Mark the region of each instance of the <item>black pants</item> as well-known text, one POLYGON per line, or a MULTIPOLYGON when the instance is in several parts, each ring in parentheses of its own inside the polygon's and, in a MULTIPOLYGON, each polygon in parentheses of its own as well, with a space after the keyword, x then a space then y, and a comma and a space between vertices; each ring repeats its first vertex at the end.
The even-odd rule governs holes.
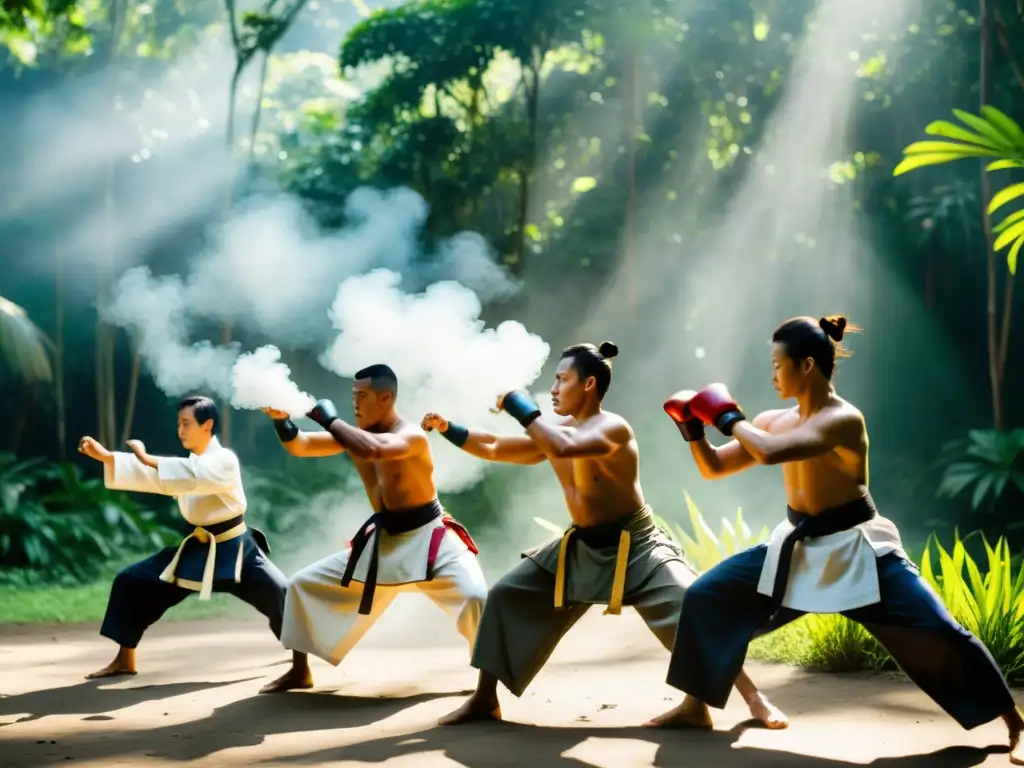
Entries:
MULTIPOLYGON (((159 577, 175 555, 178 547, 169 547, 119 572, 114 580, 100 634, 127 648, 136 648, 144 632, 170 609, 195 592, 180 586, 162 581, 159 577)), ((256 545, 249 534, 245 535, 241 581, 225 580, 214 582, 213 591, 232 594, 255 608, 268 618, 271 630, 280 639, 287 583, 287 579, 256 545)))
MULTIPOLYGON (((844 616, 861 624, 882 644, 909 678, 966 730, 990 722, 1014 708, 1014 701, 1001 671, 985 646, 955 621, 937 594, 904 557, 894 552, 877 559, 880 594, 879 603, 843 612, 844 616)), ((729 557, 702 576, 686 591, 666 682, 716 708, 724 708, 736 677, 742 667, 750 641, 764 624, 772 610, 770 598, 756 591, 767 549, 763 544, 729 557)), ((802 615, 801 611, 781 610, 787 622, 802 615)))

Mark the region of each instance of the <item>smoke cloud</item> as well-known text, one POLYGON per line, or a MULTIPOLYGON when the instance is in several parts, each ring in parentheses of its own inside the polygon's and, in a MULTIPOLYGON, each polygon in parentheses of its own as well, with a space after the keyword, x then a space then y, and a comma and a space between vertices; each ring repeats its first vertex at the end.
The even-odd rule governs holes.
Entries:
MULTIPOLYGON (((508 390, 526 388, 538 378, 550 352, 549 344, 517 322, 507 321, 489 330, 479 318, 482 308, 476 293, 454 281, 437 282, 415 296, 400 290, 401 275, 389 270, 375 270, 365 275, 347 279, 339 288, 329 316, 340 334, 321 359, 324 366, 340 376, 350 377, 363 366, 384 362, 394 369, 399 381, 399 409, 410 418, 418 419, 431 410, 451 419, 500 432, 509 428, 508 416, 490 414, 498 395, 508 390)), ((442 449, 434 454, 437 479, 442 490, 456 491, 481 479, 485 463, 461 451, 442 449)))
MULTIPOLYGON (((240 409, 276 408, 298 418, 309 411, 315 399, 292 380, 290 368, 281 361, 280 347, 314 349, 326 369, 345 378, 371 363, 388 363, 399 375, 402 413, 417 421, 428 409, 479 426, 509 427, 506 418, 488 413, 499 393, 532 385, 550 354, 549 344, 515 321, 488 328, 480 318, 483 301, 511 295, 519 288, 495 262, 486 241, 477 233, 462 233, 438 245, 434 253, 424 253, 420 243, 429 208, 421 196, 409 189, 357 189, 346 201, 346 228, 330 233, 321 232, 295 199, 283 197, 252 201, 223 227, 211 248, 197 257, 188 276, 154 276, 147 267, 126 270, 116 285, 105 318, 133 334, 146 367, 159 388, 173 398, 192 391, 209 391, 240 409), (237 343, 220 347, 207 341, 192 342, 197 330, 214 319, 257 334, 270 343, 248 353, 237 343)), ((436 477, 440 490, 458 490, 481 479, 486 464, 457 451, 441 449, 436 457, 436 477)))

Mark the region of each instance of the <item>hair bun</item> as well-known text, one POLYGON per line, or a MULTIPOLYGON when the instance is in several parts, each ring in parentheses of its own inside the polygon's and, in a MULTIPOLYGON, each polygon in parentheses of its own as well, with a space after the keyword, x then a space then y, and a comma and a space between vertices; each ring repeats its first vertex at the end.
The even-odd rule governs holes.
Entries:
POLYGON ((848 322, 845 316, 822 317, 819 321, 819 325, 824 332, 834 341, 838 343, 843 339, 845 329, 848 322))
POLYGON ((618 355, 619 349, 615 343, 608 341, 604 341, 598 346, 598 350, 604 359, 613 359, 618 355))

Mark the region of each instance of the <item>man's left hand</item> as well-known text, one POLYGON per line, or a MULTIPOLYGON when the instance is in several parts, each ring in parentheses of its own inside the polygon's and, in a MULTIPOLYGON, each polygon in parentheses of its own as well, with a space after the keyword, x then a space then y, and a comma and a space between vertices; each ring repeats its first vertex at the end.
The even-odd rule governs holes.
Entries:
POLYGON ((141 463, 153 469, 157 469, 158 465, 155 459, 146 452, 146 447, 142 441, 135 439, 131 439, 125 442, 127 446, 141 463))

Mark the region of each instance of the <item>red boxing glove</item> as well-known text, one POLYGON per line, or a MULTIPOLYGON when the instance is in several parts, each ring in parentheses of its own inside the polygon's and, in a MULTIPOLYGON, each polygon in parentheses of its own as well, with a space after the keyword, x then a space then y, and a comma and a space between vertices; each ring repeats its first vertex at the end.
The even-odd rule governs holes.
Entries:
POLYGON ((690 413, 704 423, 715 427, 726 436, 732 436, 733 425, 746 418, 724 384, 717 383, 708 386, 698 392, 689 400, 688 407, 690 413))
POLYGON ((690 411, 689 402, 696 392, 692 390, 683 390, 670 397, 663 405, 663 409, 676 423, 678 428, 684 439, 688 442, 704 439, 704 424, 690 411))

